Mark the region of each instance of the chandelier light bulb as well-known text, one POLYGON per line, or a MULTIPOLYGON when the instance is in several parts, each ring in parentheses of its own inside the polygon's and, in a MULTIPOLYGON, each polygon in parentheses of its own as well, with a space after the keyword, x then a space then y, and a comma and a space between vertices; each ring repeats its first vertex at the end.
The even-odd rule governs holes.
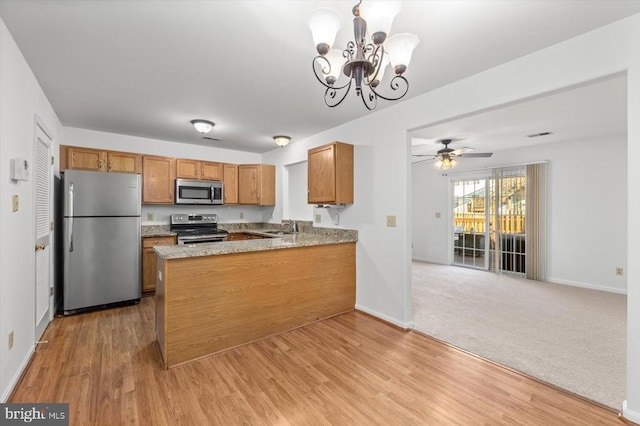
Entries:
POLYGON ((393 21, 400 11, 402 5, 402 1, 396 1, 366 0, 359 6, 362 19, 366 19, 367 25, 367 29, 375 44, 379 44, 383 43, 386 37, 390 32, 393 21))
POLYGON ((194 119, 196 120, 191 120, 191 123, 199 133, 206 133, 210 132, 213 127, 216 124, 212 122, 207 120, 199 119, 194 119))
POLYGON ((312 33, 313 40, 319 54, 324 55, 329 51, 335 40, 336 35, 341 26, 341 15, 333 9, 324 7, 321 7, 314 10, 309 18, 308 23, 312 33))
POLYGON ((397 74, 402 74, 409 65, 411 60, 413 51, 419 43, 419 39, 416 35, 408 33, 402 33, 391 36, 385 41, 385 48, 389 54, 391 66, 395 69, 397 74))

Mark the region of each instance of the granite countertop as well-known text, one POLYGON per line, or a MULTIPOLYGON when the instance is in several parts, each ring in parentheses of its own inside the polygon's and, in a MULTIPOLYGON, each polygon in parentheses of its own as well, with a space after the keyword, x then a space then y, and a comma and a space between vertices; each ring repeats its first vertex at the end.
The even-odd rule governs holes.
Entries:
POLYGON ((141 228, 141 234, 142 238, 153 237, 157 237, 176 236, 175 232, 170 231, 170 225, 143 225, 141 228))
MULTIPOLYGON (((351 243, 357 241, 357 231, 353 230, 322 228, 314 228, 314 232, 301 232, 269 238, 196 244, 185 245, 157 246, 153 248, 159 256, 165 259, 173 259, 204 256, 283 249, 332 244, 351 243)), ((239 230, 235 232, 244 232, 262 234, 264 230, 254 229, 250 230, 239 230)))

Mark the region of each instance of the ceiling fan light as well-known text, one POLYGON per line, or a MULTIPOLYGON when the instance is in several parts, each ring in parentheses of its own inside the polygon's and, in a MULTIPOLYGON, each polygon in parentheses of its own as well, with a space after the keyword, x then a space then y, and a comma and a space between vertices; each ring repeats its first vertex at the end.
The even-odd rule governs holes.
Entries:
POLYGON ((443 158, 441 162, 440 168, 444 170, 446 169, 450 169, 454 167, 455 167, 456 163, 457 163, 455 159, 447 157, 445 158, 443 158))
POLYGON ((325 54, 327 49, 333 45, 337 33, 341 26, 341 15, 333 9, 324 7, 321 7, 314 10, 308 20, 308 23, 312 33, 313 40, 320 54, 325 54))
POLYGON ((415 34, 407 33, 401 33, 392 36, 387 39, 385 43, 385 48, 388 52, 390 57, 390 62, 393 68, 397 70, 403 70, 398 74, 400 74, 409 66, 412 56, 413 51, 419 43, 419 39, 415 34))
POLYGON ((216 124, 212 122, 207 120, 199 119, 194 119, 196 120, 191 120, 191 123, 198 132, 203 133, 208 133, 212 128, 216 124))
POLYGON ((289 144, 291 137, 282 135, 278 135, 273 137, 274 141, 278 146, 283 147, 289 144))

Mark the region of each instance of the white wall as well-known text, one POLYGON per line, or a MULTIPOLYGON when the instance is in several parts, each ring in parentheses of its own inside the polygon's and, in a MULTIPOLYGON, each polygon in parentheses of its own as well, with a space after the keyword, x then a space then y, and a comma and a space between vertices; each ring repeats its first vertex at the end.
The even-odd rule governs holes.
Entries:
MULTIPOLYGON (((377 111, 362 118, 293 143, 284 149, 273 150, 263 156, 265 160, 283 167, 304 160, 307 149, 336 140, 355 144, 355 203, 345 209, 341 216, 341 226, 360 230, 357 249, 357 307, 402 326, 411 326, 411 229, 412 211, 408 130, 415 129, 576 85, 621 72, 628 72, 628 113, 627 156, 630 165, 640 164, 640 51, 640 13, 631 17, 518 59, 433 91, 377 111), (385 227, 385 215, 397 214, 398 227, 390 228, 385 227)), ((632 219, 640 217, 640 167, 628 168, 627 182, 628 186, 627 230, 628 234, 627 273, 629 313, 628 386, 625 414, 640 421, 640 266, 636 263, 640 255, 640 224, 632 219)), ((281 217, 283 211, 276 205, 273 218, 281 217)), ((408 79, 420 78, 408 72, 408 79)))
POLYGON ((286 166, 284 175, 285 179, 283 183, 283 188, 287 188, 286 195, 283 199, 284 204, 283 209, 284 219, 302 220, 309 221, 313 219, 314 206, 307 204, 307 197, 308 185, 307 170, 308 162, 304 161, 286 166))
POLYGON ((461 161, 457 167, 445 177, 434 167, 432 162, 422 162, 412 166, 413 218, 413 258, 441 263, 450 263, 450 180, 466 179, 483 172, 465 173, 466 170, 548 160, 548 227, 546 236, 548 281, 622 293, 626 293, 626 277, 614 275, 616 266, 626 268, 627 256, 627 212, 626 208, 627 178, 626 164, 620 163, 618 155, 603 155, 603 151, 622 153, 626 152, 626 135, 618 135, 604 138, 534 146, 522 149, 499 152, 489 159, 481 161, 461 161), (435 218, 435 211, 443 212, 440 219, 435 218))
MULTIPOLYGON (((64 133, 65 145, 139 153, 144 154, 242 164, 260 163, 262 159, 260 154, 173 142, 97 131, 70 127, 64 127, 64 133)), ((143 225, 150 224, 169 224, 169 214, 176 213, 216 213, 220 223, 237 222, 267 222, 271 220, 273 207, 267 206, 211 206, 207 207, 164 205, 143 205, 142 214, 143 225), (240 218, 241 212, 244 217, 240 218)))
POLYGON ((33 173, 28 181, 14 182, 10 181, 10 158, 19 157, 27 159, 30 164, 34 164, 34 147, 35 114, 39 117, 54 137, 54 153, 62 135, 62 127, 55 113, 2 20, 0 18, 0 383, 1 401, 5 401, 34 349, 35 263, 35 245, 34 182, 33 173), (20 207, 17 212, 12 212, 12 195, 19 195, 20 207), (8 350, 8 336, 10 331, 14 331, 14 347, 8 350))

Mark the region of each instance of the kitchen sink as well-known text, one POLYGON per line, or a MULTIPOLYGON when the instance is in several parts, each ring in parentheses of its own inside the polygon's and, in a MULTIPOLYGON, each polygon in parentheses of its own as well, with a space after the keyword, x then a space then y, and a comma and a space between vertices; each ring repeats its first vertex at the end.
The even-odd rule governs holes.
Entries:
POLYGON ((267 231, 263 231, 263 233, 273 235, 288 235, 293 233, 291 231, 273 230, 269 230, 267 231))

